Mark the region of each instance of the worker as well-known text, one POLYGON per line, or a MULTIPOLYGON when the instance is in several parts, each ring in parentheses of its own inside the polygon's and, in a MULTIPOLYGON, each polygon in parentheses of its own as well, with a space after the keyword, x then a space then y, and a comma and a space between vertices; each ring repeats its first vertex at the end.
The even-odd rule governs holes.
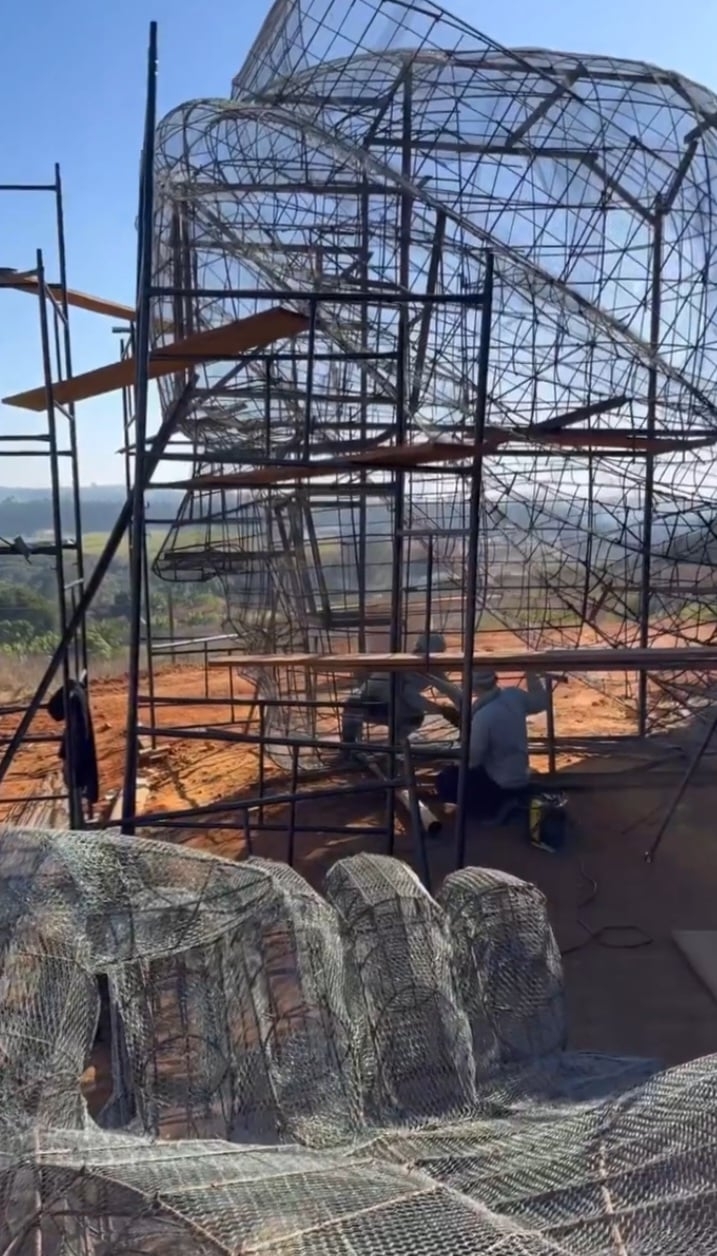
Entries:
MULTIPOLYGON (((545 711, 549 702, 545 684, 535 675, 528 672, 525 689, 515 686, 501 687, 495 672, 490 669, 482 669, 473 673, 474 699, 471 718, 467 791, 467 809, 470 815, 494 818, 506 803, 525 793, 530 781, 527 718, 545 711)), ((459 769, 454 763, 438 774, 437 785, 438 796, 444 802, 457 802, 459 769)))
MULTIPOLYGON (((459 712, 462 696, 460 688, 448 681, 440 667, 432 670, 395 672, 395 719, 396 741, 400 742, 421 727, 427 714, 447 714, 445 705, 431 700, 424 692, 431 687, 450 700, 452 709, 459 712)), ((392 672, 377 672, 368 677, 356 692, 349 696, 343 707, 341 733, 342 742, 351 744, 359 741, 364 726, 390 724, 391 682, 392 672)), ((442 634, 432 633, 427 636, 422 635, 416 640, 412 653, 418 656, 444 652, 447 646, 442 634)))

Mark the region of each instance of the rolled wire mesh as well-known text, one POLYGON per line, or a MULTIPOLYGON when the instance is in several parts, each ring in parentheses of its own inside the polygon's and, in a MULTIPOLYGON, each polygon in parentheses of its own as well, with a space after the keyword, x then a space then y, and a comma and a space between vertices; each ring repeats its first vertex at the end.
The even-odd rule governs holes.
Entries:
MULTIPOLYGON (((359 1120, 359 1086, 354 1070, 342 979, 342 959, 332 915, 326 903, 287 867, 252 859, 229 870, 235 894, 232 917, 219 932, 214 921, 203 940, 162 954, 162 948, 136 962, 110 966, 110 983, 123 1035, 122 1051, 128 1071, 123 1088, 135 1097, 137 1119, 142 1130, 167 1136, 178 1133, 270 1142, 292 1138, 311 1144, 344 1138, 359 1120)), ((185 911, 196 919, 204 914, 202 898, 183 892, 185 911)))
POLYGON ((6 1120, 13 1113, 34 1118, 39 1124, 79 1128, 87 1118, 79 1084, 90 1054, 99 1015, 99 998, 96 983, 89 966, 89 949, 83 936, 74 938, 63 929, 54 932, 51 913, 19 920, 11 932, 0 932, 0 1111, 6 1120))
POLYGON ((566 1050, 568 1031, 565 1008, 562 960, 548 916, 546 898, 537 887, 502 871, 481 868, 465 868, 446 877, 438 898, 448 920, 460 999, 471 1025, 478 1097, 484 1101, 508 1107, 550 1098, 554 1101, 593 1101, 640 1084, 657 1066, 655 1062, 605 1054, 566 1050))

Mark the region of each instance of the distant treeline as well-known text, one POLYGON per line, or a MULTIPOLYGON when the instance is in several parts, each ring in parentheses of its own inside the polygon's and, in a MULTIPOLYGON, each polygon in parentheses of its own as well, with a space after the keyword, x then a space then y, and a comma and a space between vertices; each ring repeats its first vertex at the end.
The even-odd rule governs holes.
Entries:
MULTIPOLYGON (((5 490, 5 495, 0 497, 0 535, 7 539, 14 539, 17 535, 27 538, 51 531, 53 524, 51 495, 47 493, 13 495, 12 490, 5 490)), ((113 496, 92 496, 92 488, 83 490, 81 501, 83 533, 108 533, 114 524, 124 499, 124 493, 119 488, 113 496)), ((176 514, 181 495, 175 492, 149 492, 148 497, 151 516, 169 519, 176 514)), ((61 510, 64 534, 69 537, 75 534, 73 506, 70 493, 62 493, 61 510)))

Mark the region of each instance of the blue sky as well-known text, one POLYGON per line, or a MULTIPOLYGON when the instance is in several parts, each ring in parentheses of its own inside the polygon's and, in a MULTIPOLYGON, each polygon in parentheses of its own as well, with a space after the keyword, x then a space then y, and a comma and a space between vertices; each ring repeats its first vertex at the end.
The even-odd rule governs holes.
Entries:
MULTIPOLYGON (((148 22, 159 21, 159 115, 187 98, 228 95, 231 77, 238 69, 268 7, 268 0, 126 0, 121 4, 98 0, 28 0, 7 6, 2 20, 3 70, 0 80, 0 115, 4 119, 0 183, 50 181, 55 160, 61 163, 64 188, 70 286, 130 303, 134 297, 135 239, 139 155, 143 124, 148 22)), ((485 7, 475 0, 456 0, 447 7, 503 44, 550 47, 647 60, 716 87, 717 7, 713 0, 603 0, 595 6, 582 0, 507 0, 485 7)), ((56 268, 52 197, 0 193, 0 265, 32 268, 38 246, 44 249, 49 278, 56 268)), ((41 383, 36 303, 28 296, 0 293, 0 397, 41 383)), ((119 483, 122 478, 118 397, 81 405, 78 414, 83 483, 119 483)), ((116 338, 110 332, 111 321, 73 312, 73 347, 76 371, 88 369, 116 356, 116 338)), ((6 459, 0 478, 1 484, 36 485, 47 483, 45 459, 6 459)), ((43 420, 26 419, 21 411, 0 407, 0 432, 43 430, 43 420)))

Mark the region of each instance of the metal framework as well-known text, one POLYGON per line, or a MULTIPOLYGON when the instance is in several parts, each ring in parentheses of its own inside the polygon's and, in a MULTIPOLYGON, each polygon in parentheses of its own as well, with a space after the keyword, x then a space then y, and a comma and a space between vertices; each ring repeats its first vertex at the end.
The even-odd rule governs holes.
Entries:
MULTIPOLYGON (((345 669, 315 668, 315 655, 352 656, 356 668, 386 654, 393 675, 418 633, 438 630, 446 637, 467 690, 486 634, 503 634, 509 661, 565 657, 584 683, 609 687, 634 720, 635 736, 681 729, 711 703, 715 637, 713 473, 715 345, 712 282, 716 97, 680 76, 637 63, 499 46, 430 3, 416 8, 391 0, 276 0, 227 100, 190 101, 155 124, 156 31, 152 38, 140 199, 137 310, 123 365, 87 376, 84 389, 126 388, 125 444, 133 463, 124 526, 131 520, 133 608, 123 825, 134 828, 138 735, 196 737, 196 727, 158 728, 151 662, 159 650, 199 651, 206 662, 245 672, 256 684, 256 720, 251 730, 218 724, 212 735, 260 747, 258 799, 242 802, 245 815, 264 803, 264 768, 270 759, 289 772, 288 799, 302 798, 301 776, 335 764, 340 709, 353 681, 345 669), (160 460, 193 464, 184 501, 153 568, 165 581, 215 581, 226 600, 229 639, 154 642, 149 618, 144 493, 160 460), (150 446, 146 432, 147 389, 157 379, 166 419, 150 446), (150 665, 149 694, 140 692, 142 619, 150 665), (611 665, 596 673, 598 651, 611 665)), ((393 703, 381 753, 389 851, 404 768, 393 703)))
MULTIPOLYGON (((84 614, 78 617, 73 633, 66 633, 67 624, 83 594, 85 578, 77 434, 74 401, 62 404, 55 393, 73 379, 70 305, 87 307, 85 295, 68 290, 62 180, 60 166, 56 164, 52 184, 2 184, 0 193, 44 193, 54 197, 58 282, 47 281, 43 253, 38 249, 33 267, 19 271, 7 270, 0 272, 0 287, 24 292, 37 299, 43 376, 41 409, 47 418, 45 431, 2 431, 2 457, 45 457, 51 498, 52 532, 47 542, 19 537, 0 543, 0 556, 4 569, 8 561, 32 560, 32 556, 50 558, 54 567, 58 630, 64 642, 60 662, 61 681, 66 697, 70 679, 87 675, 87 640, 84 614), (69 468, 70 527, 63 515, 63 496, 60 473, 62 462, 69 468)), ((68 787, 59 769, 56 776, 45 782, 41 793, 28 794, 18 806, 23 810, 37 806, 63 804, 73 827, 84 827, 83 803, 74 788, 68 787)), ((24 711, 24 705, 9 703, 0 706, 0 716, 13 718, 24 711)), ((29 733, 29 740, 61 741, 61 734, 29 733)), ((68 780, 73 781, 71 757, 66 763, 68 780)), ((2 744, 12 741, 12 735, 2 732, 2 744)), ((73 749, 68 742, 67 752, 70 757, 73 749)))
MULTIPOLYGON (((439 629, 460 652, 467 686, 475 631, 501 632, 533 651, 567 649, 584 682, 595 684, 595 646, 609 649, 639 736, 680 725, 710 701, 710 666, 705 647, 714 643, 712 470, 714 338, 709 288, 713 247, 709 173, 715 150, 713 96, 678 76, 637 64, 499 47, 434 6, 288 0, 274 5, 227 101, 191 101, 166 117, 156 132, 153 305, 155 346, 280 302, 308 316, 308 333, 259 357, 241 372, 227 360, 203 369, 183 434, 196 464, 182 508, 154 566, 164 580, 219 580, 243 659, 230 664, 256 679, 262 718, 253 738, 298 781, 301 771, 329 764, 337 741, 337 714, 352 678, 313 669, 301 655, 323 654, 401 652, 423 628, 439 629), (667 646, 649 671, 644 650, 667 646)), ((176 381, 160 384, 165 405, 172 403, 176 381)), ((391 728, 384 748, 395 761, 396 748, 391 728)))

